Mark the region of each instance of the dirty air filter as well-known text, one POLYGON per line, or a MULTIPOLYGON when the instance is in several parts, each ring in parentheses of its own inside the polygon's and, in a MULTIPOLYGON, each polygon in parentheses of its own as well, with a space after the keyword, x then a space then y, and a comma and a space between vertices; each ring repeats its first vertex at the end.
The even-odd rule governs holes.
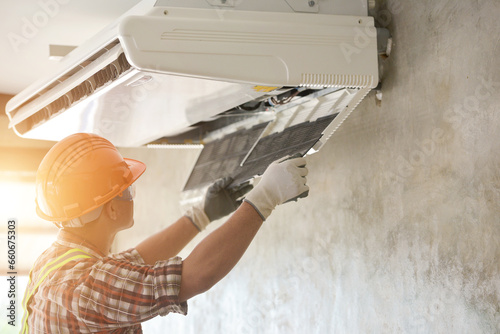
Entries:
POLYGON ((231 175, 234 179, 234 183, 238 184, 263 173, 272 162, 282 157, 299 153, 303 156, 308 152, 321 137, 323 131, 331 122, 335 117, 335 115, 332 115, 320 118, 313 122, 306 122, 298 124, 288 128, 281 132, 272 134, 263 138, 261 138, 241 167, 236 170, 231 175))
POLYGON ((241 131, 228 135, 221 139, 213 141, 205 145, 198 159, 184 188, 184 191, 198 188, 208 184, 222 177, 232 176, 239 166, 241 162, 258 139, 266 127, 268 123, 262 123, 247 130, 241 131))
POLYGON ((336 115, 329 115, 312 122, 301 123, 288 128, 278 133, 274 133, 258 139, 268 123, 260 124, 250 129, 235 133, 205 145, 185 186, 184 191, 193 189, 207 185, 220 178, 230 176, 234 179, 233 184, 239 184, 257 175, 262 174, 270 163, 282 157, 298 153, 305 155, 313 145, 321 138, 323 130, 332 122, 336 115))

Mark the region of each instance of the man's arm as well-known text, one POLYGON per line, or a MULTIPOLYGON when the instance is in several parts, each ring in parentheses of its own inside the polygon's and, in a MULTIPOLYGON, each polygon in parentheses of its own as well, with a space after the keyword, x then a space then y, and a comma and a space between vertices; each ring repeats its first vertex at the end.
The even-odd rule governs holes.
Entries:
POLYGON ((191 221, 185 215, 173 224, 149 237, 136 246, 136 249, 147 264, 154 265, 156 261, 169 259, 177 255, 199 232, 199 231, 191 221))
POLYGON ((241 202, 240 198, 254 187, 245 184, 229 189, 232 182, 231 178, 228 177, 218 180, 208 188, 203 202, 188 209, 184 216, 170 226, 148 238, 139 244, 136 249, 141 255, 146 263, 153 265, 160 260, 166 260, 177 255, 197 234, 213 221, 228 215, 237 209, 241 202))
POLYGON ((208 236, 196 247, 183 264, 179 301, 183 302, 196 295, 205 292, 224 277, 232 269, 242 256, 251 242, 264 221, 278 205, 297 198, 307 196, 309 188, 306 184, 307 169, 305 168, 306 162, 304 158, 286 159, 272 163, 266 170, 257 186, 246 196, 245 200, 227 222, 208 236))
POLYGON ((250 204, 244 202, 229 219, 227 222, 209 235, 201 242, 186 259, 183 263, 183 267, 181 285, 181 289, 179 295, 179 301, 183 302, 198 294, 205 292, 223 278, 232 269, 242 256, 253 239, 263 222, 262 218, 250 204))

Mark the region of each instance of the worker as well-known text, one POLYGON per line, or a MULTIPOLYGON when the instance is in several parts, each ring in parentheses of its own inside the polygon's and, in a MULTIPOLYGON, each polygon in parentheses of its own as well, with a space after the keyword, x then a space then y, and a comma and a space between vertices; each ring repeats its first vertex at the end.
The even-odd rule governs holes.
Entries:
POLYGON ((230 178, 218 181, 209 189, 202 204, 190 208, 179 220, 130 249, 117 254, 111 254, 110 249, 117 232, 131 227, 134 223, 133 215, 134 183, 146 169, 144 163, 123 157, 109 141, 95 134, 79 133, 65 138, 51 148, 40 164, 36 178, 36 196, 37 214, 43 219, 54 222, 59 228, 57 239, 36 261, 31 271, 23 303, 25 310, 21 333, 141 333, 141 323, 158 315, 164 316, 172 312, 187 315, 187 300, 208 290, 229 273, 242 256, 263 223, 277 205, 307 194, 305 158, 282 159, 271 164, 263 174, 258 184, 250 190, 246 188, 233 192, 229 189, 230 178), (190 241, 212 221, 227 215, 236 209, 226 222, 202 240, 184 261, 177 255, 190 241), (249 190, 242 203, 238 201, 239 197, 249 190))

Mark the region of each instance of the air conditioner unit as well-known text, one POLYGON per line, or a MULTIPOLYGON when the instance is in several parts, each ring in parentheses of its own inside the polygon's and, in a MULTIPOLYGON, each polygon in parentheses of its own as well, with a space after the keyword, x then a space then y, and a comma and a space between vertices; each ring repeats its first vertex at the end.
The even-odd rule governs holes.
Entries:
POLYGON ((21 137, 56 141, 74 132, 93 132, 104 136, 120 147, 131 147, 152 144, 174 144, 197 143, 205 145, 185 189, 200 187, 221 175, 231 174, 241 180, 260 172, 274 158, 294 152, 304 153, 318 151, 332 134, 370 90, 378 84, 377 34, 372 17, 367 16, 367 4, 362 1, 255 0, 251 1, 225 0, 161 0, 156 2, 148 0, 140 3, 99 34, 64 58, 58 71, 51 76, 34 84, 10 100, 6 109, 11 128, 21 137))

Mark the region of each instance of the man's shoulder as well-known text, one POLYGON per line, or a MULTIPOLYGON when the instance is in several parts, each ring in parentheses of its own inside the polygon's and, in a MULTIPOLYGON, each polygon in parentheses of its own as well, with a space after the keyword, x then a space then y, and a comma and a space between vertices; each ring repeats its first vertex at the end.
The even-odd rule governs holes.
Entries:
MULTIPOLYGON (((117 253, 112 253, 107 256, 107 258, 119 261, 124 261, 132 263, 139 265, 144 265, 145 263, 143 259, 139 253, 135 248, 131 248, 127 250, 117 253)), ((104 260, 106 259, 105 257, 104 260)))
POLYGON ((66 252, 67 252, 69 248, 61 245, 56 242, 54 242, 51 246, 41 253, 34 263, 32 268, 32 272, 37 271, 49 265, 53 261, 55 260, 66 252))

